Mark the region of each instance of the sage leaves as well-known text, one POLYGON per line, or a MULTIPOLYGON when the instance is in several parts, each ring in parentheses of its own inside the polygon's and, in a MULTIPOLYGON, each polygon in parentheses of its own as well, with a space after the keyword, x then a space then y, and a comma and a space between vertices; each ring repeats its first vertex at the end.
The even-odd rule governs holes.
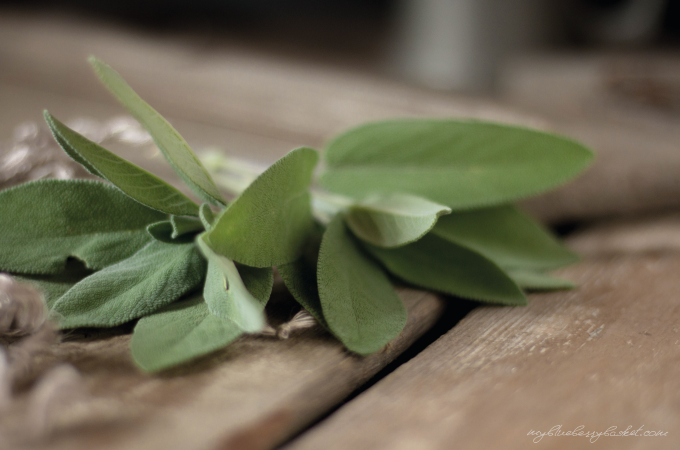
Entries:
POLYGON ((238 196, 228 204, 190 146, 169 123, 137 95, 115 70, 93 57, 89 60, 102 82, 151 135, 173 169, 202 202, 200 206, 175 187, 75 132, 45 111, 45 119, 56 141, 69 156, 103 181, 43 180, 0 191, 0 268, 43 290, 52 315, 62 328, 111 327, 137 320, 131 342, 132 358, 142 370, 156 372, 216 351, 247 333, 259 333, 267 327, 265 308, 273 289, 275 266, 293 298, 352 353, 365 355, 378 351, 402 332, 408 314, 392 283, 396 280, 450 296, 503 305, 526 305, 525 290, 572 288, 571 282, 550 276, 547 271, 575 262, 576 256, 510 202, 561 184, 584 169, 593 157, 589 150, 569 139, 522 128, 487 123, 446 120, 396 120, 363 125, 339 136, 328 143, 318 180, 313 176, 320 156, 312 148, 297 147, 263 172, 229 158, 229 170, 235 178, 214 178, 238 196))
POLYGON ((543 132, 516 127, 472 121, 434 120, 395 120, 364 125, 347 132, 332 140, 326 149, 325 157, 327 168, 321 179, 324 186, 333 192, 360 199, 369 193, 407 193, 423 197, 457 210, 498 204, 516 200, 562 184, 586 168, 592 159, 592 153, 576 142, 543 132))

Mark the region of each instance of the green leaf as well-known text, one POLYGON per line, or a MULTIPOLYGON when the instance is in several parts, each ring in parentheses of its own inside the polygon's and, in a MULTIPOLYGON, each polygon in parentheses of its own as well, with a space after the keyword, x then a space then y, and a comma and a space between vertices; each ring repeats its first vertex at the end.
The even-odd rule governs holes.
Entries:
POLYGON ((270 298, 272 292, 274 281, 273 271, 271 267, 263 268, 256 268, 243 265, 238 265, 237 268, 243 282, 248 291, 256 298, 263 307, 265 306, 270 298))
POLYGON ((156 240, 167 243, 174 243, 175 240, 172 237, 174 229, 170 220, 167 220, 151 224, 147 228, 147 232, 156 240))
POLYGON ((206 303, 211 313, 222 318, 230 319, 246 332, 257 332, 262 330, 266 323, 263 311, 266 302, 261 302, 248 291, 234 263, 230 260, 213 252, 204 240, 204 235, 200 235, 196 241, 199 248, 208 261, 208 268, 203 295, 206 303))
POLYGON ((578 256, 568 250, 546 230, 511 204, 501 206, 455 213, 439 220, 432 232, 440 237, 473 250, 484 255, 503 268, 546 269, 572 264, 578 260, 578 256))
POLYGON ((56 140, 66 153, 86 168, 89 172, 110 182, 120 189, 126 194, 146 206, 168 214, 187 215, 198 215, 198 206, 181 192, 156 176, 117 156, 108 150, 82 136, 69 128, 45 111, 44 117, 56 140))
POLYGON ((572 289, 576 287, 571 281, 551 276, 541 272, 535 271, 516 269, 510 269, 508 272, 509 276, 521 287, 525 289, 536 290, 553 290, 572 289))
POLYGON ((478 253, 433 235, 429 234, 418 241, 397 249, 386 249, 366 244, 365 247, 391 272, 400 278, 415 285, 468 299, 510 305, 526 305, 527 300, 523 292, 509 276, 494 263, 478 253))
POLYGON ((308 312, 323 326, 327 329, 329 328, 324 318, 318 291, 317 274, 318 257, 323 233, 324 230, 319 226, 315 226, 305 246, 305 250, 300 258, 294 262, 278 266, 277 268, 288 290, 298 303, 308 312))
POLYGON ((55 275, 13 275, 16 279, 32 285, 42 291, 48 308, 52 308, 55 302, 62 296, 72 287, 93 272, 86 269, 80 261, 76 260, 68 260, 65 272, 55 275))
POLYGON ((196 295, 191 298, 174 303, 153 314, 140 319, 135 327, 131 342, 131 350, 135 363, 142 369, 149 372, 156 372, 183 363, 200 356, 208 354, 225 346, 239 337, 243 332, 234 322, 211 314, 206 303, 200 295, 196 295))
POLYGON ((117 264, 106 268, 87 277, 64 294, 54 305, 53 309, 59 316, 60 328, 91 327, 109 327, 119 325, 148 314, 172 302, 198 287, 205 278, 206 263, 193 243, 177 244, 169 244, 158 241, 151 241, 147 246, 131 257, 117 264))
POLYGON ((269 267, 294 261, 300 254, 308 233, 313 223, 310 207, 310 195, 308 191, 313 170, 318 160, 317 152, 309 148, 299 148, 292 151, 272 165, 263 173, 220 215, 207 235, 206 241, 214 251, 235 261, 253 267, 269 267))
POLYGON ((371 193, 407 193, 423 197, 448 206, 455 210, 503 203, 535 194, 566 182, 588 166, 593 156, 587 148, 569 139, 538 131, 490 123, 447 120, 394 120, 363 125, 344 133, 329 143, 325 153, 327 170, 322 179, 323 185, 331 191, 360 199, 371 193))
POLYGON ((193 233, 194 234, 204 230, 204 226, 201 220, 190 217, 175 216, 171 216, 170 220, 173 228, 173 231, 170 238, 176 239, 182 236, 193 233))
POLYGON ((337 215, 329 224, 323 237, 320 249, 317 275, 320 301, 324 318, 331 331, 349 350, 363 355, 372 353, 379 350, 401 332, 406 323, 407 313, 405 308, 386 275, 382 271, 369 257, 365 256, 350 235, 341 217, 337 215))
POLYGON ((439 217, 450 213, 451 209, 447 207, 416 196, 404 194, 391 194, 387 195, 373 195, 349 208, 345 218, 346 223, 356 236, 369 243, 383 247, 398 247, 418 240, 434 227, 439 217))
POLYGON ((215 205, 225 205, 226 203, 209 174, 186 142, 174 128, 156 111, 136 94, 117 72, 103 62, 90 56, 90 62, 101 81, 137 121, 150 133, 158 147, 174 169, 182 179, 201 199, 215 205))
POLYGON ((204 226, 204 229, 209 231, 211 229, 215 219, 214 214, 210 208, 209 204, 205 203, 200 206, 199 217, 204 226))
POLYGON ((146 207, 128 197, 112 186, 99 182, 80 180, 43 180, 24 184, 0 192, 0 270, 28 274, 56 274, 62 272, 69 257, 75 257, 84 262, 89 269, 97 270, 114 264, 131 256, 151 240, 145 229, 150 224, 165 219, 166 215, 146 207))

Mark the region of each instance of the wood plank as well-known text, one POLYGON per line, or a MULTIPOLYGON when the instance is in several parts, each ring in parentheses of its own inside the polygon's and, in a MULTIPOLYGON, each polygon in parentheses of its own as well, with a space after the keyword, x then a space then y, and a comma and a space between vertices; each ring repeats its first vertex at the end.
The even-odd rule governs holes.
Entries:
POLYGON ((194 364, 168 372, 161 376, 143 374, 132 363, 128 349, 130 334, 96 336, 83 340, 73 340, 56 345, 40 362, 46 367, 57 361, 71 362, 81 373, 88 395, 82 400, 61 402, 50 410, 51 438, 45 441, 24 443, 15 440, 28 432, 22 421, 27 399, 16 400, 12 410, 5 412, 0 421, 0 448, 63 449, 248 449, 270 449, 295 433, 336 405, 407 348, 436 321, 443 309, 443 302, 433 294, 403 288, 399 292, 409 312, 407 325, 402 333, 378 353, 365 357, 354 356, 346 352, 340 343, 318 327, 295 335, 286 341, 264 336, 247 336, 194 364))
MULTIPOLYGON (((680 449, 680 311, 677 298, 680 287, 680 254, 676 248, 664 251, 632 251, 625 245, 617 248, 610 244, 606 253, 594 253, 577 266, 562 270, 560 274, 580 284, 576 291, 531 295, 529 306, 516 308, 479 307, 424 351, 285 448, 289 450, 326 449, 408 449, 489 448, 520 449, 533 448, 531 430, 546 432, 558 425, 566 432, 583 425, 583 431, 602 432, 615 425, 620 432, 627 428, 669 432, 665 437, 600 437, 592 449, 680 449)), ((543 437, 540 448, 560 449, 591 448, 586 437, 543 437)), ((582 234, 579 241, 594 242, 613 231, 609 228, 582 234)), ((675 237, 680 236, 680 228, 675 227, 675 237)), ((647 227, 647 235, 656 232, 647 227)))

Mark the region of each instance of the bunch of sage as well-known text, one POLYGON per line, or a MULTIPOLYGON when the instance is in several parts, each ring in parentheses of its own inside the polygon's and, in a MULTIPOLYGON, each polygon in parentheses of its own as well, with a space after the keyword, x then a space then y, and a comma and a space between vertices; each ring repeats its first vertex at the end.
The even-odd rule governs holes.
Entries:
POLYGON ((586 168, 593 154, 575 141, 539 131, 476 121, 432 120, 397 120, 366 124, 335 137, 325 148, 323 171, 312 185, 319 154, 311 148, 296 148, 237 190, 237 198, 227 203, 211 176, 179 133, 133 91, 117 72, 93 57, 90 61, 102 82, 149 133, 174 170, 203 203, 198 204, 171 185, 85 138, 45 111, 45 119, 59 145, 73 159, 103 181, 49 180, 30 182, 0 192, 0 269, 42 288, 52 316, 63 329, 82 327, 111 327, 137 320, 130 345, 134 360, 143 370, 158 371, 217 350, 245 333, 259 332, 266 324, 264 308, 270 296, 276 266, 292 296, 350 351, 363 355, 377 351, 400 333, 408 315, 390 280, 390 276, 416 286, 462 298, 506 305, 526 305, 525 289, 562 289, 572 285, 545 272, 575 262, 576 256, 510 202, 562 184, 586 168))

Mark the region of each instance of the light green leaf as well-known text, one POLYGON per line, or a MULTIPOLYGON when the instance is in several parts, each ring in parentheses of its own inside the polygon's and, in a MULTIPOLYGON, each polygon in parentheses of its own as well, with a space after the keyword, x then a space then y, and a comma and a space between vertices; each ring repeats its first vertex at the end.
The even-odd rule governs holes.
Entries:
POLYGON ((363 125, 342 134, 327 145, 325 156, 327 169, 321 182, 331 191, 360 199, 371 193, 410 193, 448 206, 455 210, 498 204, 532 195, 559 185, 574 177, 588 166, 593 156, 588 149, 569 139, 538 131, 517 127, 472 121, 436 120, 394 120, 363 125))
POLYGON ((277 268, 288 290, 298 303, 308 312, 323 326, 327 329, 329 328, 323 316, 317 281, 317 272, 318 258, 323 232, 324 230, 319 226, 315 226, 305 246, 305 250, 300 258, 294 262, 278 266, 277 268))
POLYGON ((135 363, 142 369, 148 372, 156 372, 188 361, 200 356, 211 353, 225 346, 238 338, 243 332, 233 321, 212 315, 200 294, 192 297, 172 304, 153 314, 140 319, 135 327, 131 342, 131 350, 135 363))
POLYGON ((351 351, 364 355, 378 351, 401 332, 406 323, 407 313, 405 308, 386 275, 382 271, 370 258, 364 255, 352 238, 341 217, 337 215, 329 224, 323 237, 319 254, 317 277, 320 301, 325 320, 332 333, 351 351))
POLYGON ((240 263, 254 267, 269 267, 294 261, 300 254, 308 233, 313 223, 310 207, 310 195, 308 191, 313 170, 318 160, 317 152, 309 148, 299 148, 292 151, 272 165, 263 173, 220 215, 207 235, 206 241, 215 252, 240 263))
POLYGON ((187 185, 202 199, 212 204, 224 206, 226 203, 209 174, 186 142, 174 128, 156 111, 136 94, 117 72, 103 62, 90 56, 90 62, 101 81, 128 111, 150 134, 159 148, 173 168, 187 185))
POLYGON ((478 252, 490 259, 503 268, 546 269, 572 264, 578 260, 578 256, 568 250, 546 230, 514 206, 509 205, 459 212, 440 219, 432 232, 440 237, 478 252))
POLYGON ((59 327, 64 328, 89 327, 109 327, 119 325, 148 314, 174 301, 199 286, 205 277, 206 263, 193 243, 171 244, 153 240, 147 246, 131 257, 117 264, 106 268, 87 277, 68 291, 54 304, 53 311, 59 315, 59 327))
POLYGON ((204 226, 205 230, 209 230, 211 229, 215 219, 214 214, 210 208, 209 204, 205 203, 200 206, 199 217, 204 226))
POLYGON ((517 269, 508 269, 508 274, 521 288, 532 290, 553 290, 572 289, 576 287, 576 285, 570 281, 549 275, 541 272, 517 269))
POLYGON ((203 296, 212 314, 222 318, 230 319, 246 332, 257 332, 262 330, 266 323, 263 311, 267 298, 264 303, 257 300, 247 289, 233 261, 217 254, 204 242, 204 235, 200 235, 196 241, 199 248, 208 261, 208 267, 203 296))
POLYGON ((196 233, 204 230, 204 226, 201 220, 190 217, 175 216, 171 216, 170 220, 173 228, 173 231, 170 238, 176 239, 187 234, 196 233))
POLYGON ((89 269, 98 270, 128 258, 148 243, 150 238, 146 231, 147 225, 168 218, 163 214, 146 207, 128 197, 112 186, 99 182, 79 180, 43 180, 24 184, 0 192, 0 270, 28 274, 56 274, 62 272, 69 257, 75 257, 84 262, 89 269))
POLYGON ((447 241, 429 233, 419 241, 397 249, 386 249, 366 244, 365 246, 390 272, 408 282, 422 287, 469 299, 509 305, 526 305, 527 300, 523 292, 509 276, 493 262, 469 249, 447 241))
POLYGON ((84 166, 90 173, 105 179, 115 185, 130 197, 149 207, 168 214, 189 215, 198 215, 198 206, 181 192, 156 176, 117 156, 108 150, 82 136, 69 128, 45 111, 44 117, 56 140, 65 152, 75 160, 84 166))
POLYGON ((356 236, 369 243, 383 247, 398 247, 418 240, 434 227, 439 217, 450 213, 451 209, 447 207, 416 196, 405 194, 390 194, 386 195, 374 195, 353 205, 347 212, 345 219, 346 223, 356 236))
POLYGON ((13 275, 16 279, 32 285, 42 291, 48 308, 52 308, 55 302, 62 296, 72 287, 93 272, 84 268, 83 264, 76 260, 68 260, 66 268, 64 272, 56 275, 13 275))

